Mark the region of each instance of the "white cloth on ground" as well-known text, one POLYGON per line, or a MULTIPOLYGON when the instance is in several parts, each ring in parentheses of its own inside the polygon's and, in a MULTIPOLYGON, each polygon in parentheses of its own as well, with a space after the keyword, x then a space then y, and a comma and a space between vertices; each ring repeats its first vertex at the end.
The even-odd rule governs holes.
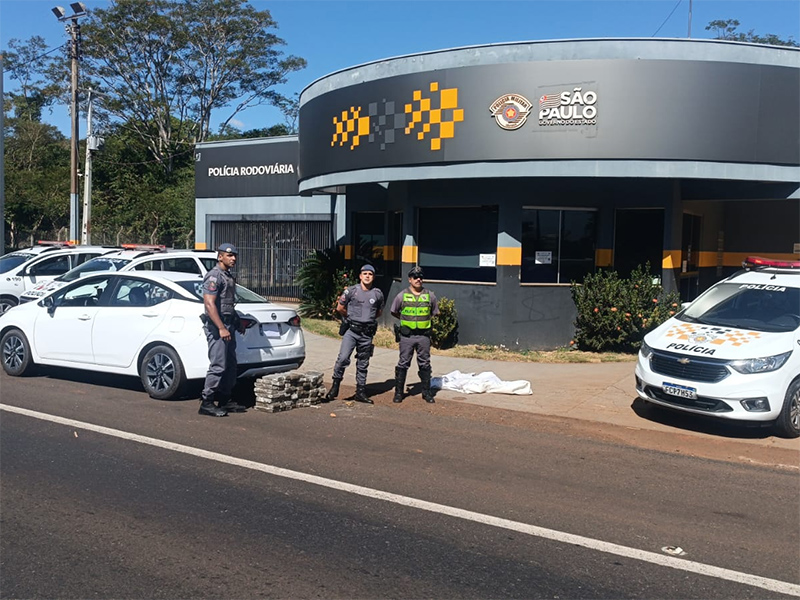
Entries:
POLYGON ((505 381, 501 380, 492 372, 483 372, 478 374, 470 373, 463 373, 456 370, 440 377, 434 377, 431 381, 431 387, 435 389, 444 389, 468 394, 477 393, 495 393, 519 395, 532 395, 531 382, 525 380, 505 381))

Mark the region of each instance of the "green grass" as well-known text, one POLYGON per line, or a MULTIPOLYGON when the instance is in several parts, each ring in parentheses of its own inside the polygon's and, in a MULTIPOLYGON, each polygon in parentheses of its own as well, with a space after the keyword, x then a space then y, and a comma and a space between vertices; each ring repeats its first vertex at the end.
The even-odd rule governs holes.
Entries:
MULTIPOLYGON (((459 345, 446 350, 432 349, 432 354, 455 357, 518 362, 569 363, 634 362, 638 356, 634 353, 599 353, 582 351, 565 348, 549 351, 521 350, 517 351, 504 347, 485 344, 472 344, 470 345, 459 345)), ((317 319, 305 318, 301 321, 303 328, 312 333, 328 337, 338 338, 339 322, 317 319)), ((379 327, 374 342, 376 346, 394 349, 398 348, 393 333, 389 328, 379 327)))

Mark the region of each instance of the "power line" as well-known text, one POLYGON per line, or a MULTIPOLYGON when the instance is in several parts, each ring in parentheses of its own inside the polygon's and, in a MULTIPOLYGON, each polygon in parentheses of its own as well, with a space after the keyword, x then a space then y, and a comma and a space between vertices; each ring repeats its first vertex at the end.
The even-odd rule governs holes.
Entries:
POLYGON ((680 4, 681 4, 682 0, 678 0, 678 1, 672 10, 666 18, 658 28, 651 36, 651 37, 655 37, 658 33, 671 17, 680 4))

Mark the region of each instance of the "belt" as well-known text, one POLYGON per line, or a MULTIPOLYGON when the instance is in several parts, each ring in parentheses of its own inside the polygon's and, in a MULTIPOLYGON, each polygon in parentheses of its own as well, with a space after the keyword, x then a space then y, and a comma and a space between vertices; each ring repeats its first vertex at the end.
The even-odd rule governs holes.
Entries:
POLYGON ((361 322, 349 321, 349 327, 354 333, 363 334, 367 335, 372 336, 376 333, 377 329, 377 322, 361 322))

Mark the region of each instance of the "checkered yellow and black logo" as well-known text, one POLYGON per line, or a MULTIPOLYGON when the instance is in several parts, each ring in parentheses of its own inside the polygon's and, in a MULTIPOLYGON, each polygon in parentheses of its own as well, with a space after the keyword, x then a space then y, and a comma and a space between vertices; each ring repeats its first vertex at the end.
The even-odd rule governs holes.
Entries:
POLYGON ((458 107, 458 88, 440 89, 438 82, 431 82, 427 94, 420 90, 413 90, 409 103, 398 103, 393 100, 369 103, 365 114, 361 106, 352 106, 333 118, 334 131, 331 142, 331 147, 344 147, 348 145, 351 151, 366 144, 379 144, 379 149, 384 150, 396 141, 398 135, 413 135, 417 141, 429 140, 430 151, 437 151, 442 149, 443 140, 453 138, 456 131, 456 124, 464 121, 464 109, 458 107))

